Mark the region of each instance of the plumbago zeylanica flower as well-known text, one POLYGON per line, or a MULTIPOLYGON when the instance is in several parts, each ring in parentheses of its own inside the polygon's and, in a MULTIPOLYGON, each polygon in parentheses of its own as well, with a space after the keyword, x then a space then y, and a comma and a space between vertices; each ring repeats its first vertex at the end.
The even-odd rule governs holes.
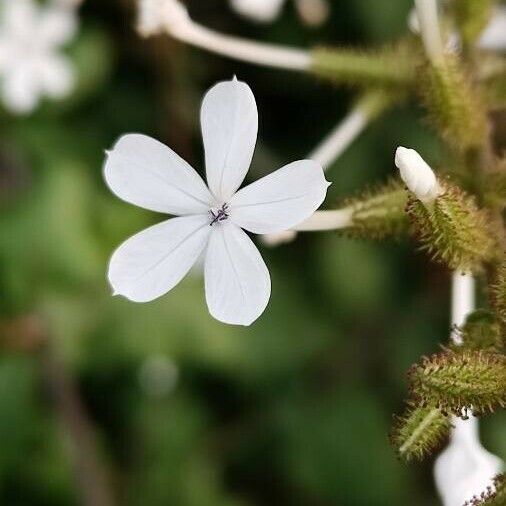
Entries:
POLYGON ((238 191, 250 166, 257 137, 258 115, 254 96, 248 85, 235 79, 214 86, 205 96, 201 110, 201 123, 205 154, 207 187, 196 171, 168 147, 149 137, 138 134, 127 134, 119 139, 107 157, 104 170, 108 186, 121 199, 146 209, 178 216, 151 227, 130 238, 115 251, 110 261, 108 277, 115 293, 137 302, 147 302, 166 294, 185 276, 201 255, 205 254, 205 291, 208 308, 213 317, 225 323, 249 325, 261 315, 269 300, 271 288, 269 272, 258 250, 243 229, 256 234, 275 233, 288 229, 310 216, 323 203, 329 183, 325 179, 321 166, 310 160, 293 162, 238 191))
POLYGON ((39 6, 32 0, 2 0, 0 4, 0 60, 1 96, 5 107, 14 113, 25 114, 33 111, 42 97, 47 96, 54 99, 63 98, 71 91, 74 81, 74 71, 68 59, 59 52, 60 48, 72 39, 76 32, 77 22, 74 9, 61 4, 39 6))

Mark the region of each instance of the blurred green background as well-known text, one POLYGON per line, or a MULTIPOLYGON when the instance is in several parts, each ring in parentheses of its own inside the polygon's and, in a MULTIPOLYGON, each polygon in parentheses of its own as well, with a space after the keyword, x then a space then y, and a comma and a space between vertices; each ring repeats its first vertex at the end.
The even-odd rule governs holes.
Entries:
MULTIPOLYGON (((393 412, 399 412, 405 392, 405 370, 422 354, 432 352, 448 335, 448 273, 428 262, 412 245, 356 242, 331 233, 300 235, 296 242, 275 249, 261 248, 272 275, 273 293, 265 314, 249 328, 227 326, 213 320, 206 310, 200 273, 194 272, 166 297, 142 306, 111 296, 105 277, 108 259, 114 248, 131 234, 160 220, 160 216, 121 202, 108 191, 100 174, 105 152, 123 132, 143 132, 164 141, 200 170, 204 167, 198 118, 201 97, 210 86, 235 74, 253 88, 259 107, 261 133, 249 178, 255 179, 289 162, 304 157, 347 111, 354 96, 351 90, 336 89, 309 76, 247 65, 188 48, 165 37, 143 40, 134 31, 134 1, 86 0, 81 10, 81 31, 69 51, 79 71, 78 89, 63 103, 45 102, 37 112, 23 119, 0 112, 0 504, 8 506, 80 505, 82 490, 98 491, 105 472, 117 505, 234 506, 265 505, 416 506, 438 504, 431 478, 431 462, 408 466, 399 462, 387 439, 393 412), (91 452, 91 471, 85 467, 91 452)), ((258 25, 238 18, 223 0, 189 1, 191 16, 212 28, 257 39, 294 45, 335 44, 368 46, 393 40, 404 32, 411 0, 334 0, 330 21, 316 30, 303 26, 289 1, 281 18, 271 25, 258 25)), ((438 146, 415 104, 394 110, 376 121, 331 168, 328 178, 333 182, 326 205, 367 186, 386 180, 393 172, 393 151, 400 144, 414 147, 436 159, 438 146)), ((504 413, 483 421, 485 444, 505 459, 504 413)))

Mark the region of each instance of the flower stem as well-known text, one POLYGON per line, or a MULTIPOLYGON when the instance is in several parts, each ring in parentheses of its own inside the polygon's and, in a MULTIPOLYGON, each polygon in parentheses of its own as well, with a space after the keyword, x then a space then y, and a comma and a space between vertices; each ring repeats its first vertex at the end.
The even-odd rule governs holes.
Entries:
MULTIPOLYGON (((177 0, 165 0, 159 2, 159 9, 160 23, 166 33, 179 40, 190 45, 224 56, 250 63, 272 67, 301 71, 309 69, 311 65, 311 54, 307 51, 278 45, 262 43, 237 37, 226 35, 201 25, 193 21, 183 5, 177 0)), ((149 31, 143 30, 141 26, 141 34, 150 35, 149 31)), ((152 13, 155 17, 158 13, 152 13)))
POLYGON ((342 229, 352 225, 352 217, 354 211, 352 207, 335 210, 317 211, 310 217, 293 228, 293 230, 300 231, 320 231, 342 229))
POLYGON ((313 150, 307 157, 321 164, 326 172, 331 166, 363 131, 368 124, 385 110, 391 102, 389 95, 384 92, 377 90, 364 93, 350 111, 313 150))
POLYGON ((418 18, 420 25, 421 34, 424 46, 427 56, 433 65, 436 66, 444 62, 444 49, 439 24, 437 6, 437 0, 415 0, 415 4, 418 18))

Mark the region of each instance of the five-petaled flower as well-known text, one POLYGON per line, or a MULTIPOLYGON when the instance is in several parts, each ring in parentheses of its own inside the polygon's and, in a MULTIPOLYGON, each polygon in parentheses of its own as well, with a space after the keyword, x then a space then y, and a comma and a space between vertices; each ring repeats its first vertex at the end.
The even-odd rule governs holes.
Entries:
POLYGON ((74 9, 61 5, 40 7, 32 0, 5 0, 0 3, 0 76, 2 80, 0 91, 3 103, 10 111, 20 114, 31 112, 37 105, 41 97, 46 96, 56 99, 66 96, 72 88, 74 80, 74 72, 69 60, 58 50, 74 36, 77 24, 74 9))
POLYGON ((260 253, 243 229, 256 234, 276 233, 290 228, 310 216, 324 201, 329 184, 325 179, 321 166, 310 159, 294 162, 239 190, 251 163, 258 131, 258 114, 253 93, 246 84, 235 79, 214 86, 205 96, 201 110, 201 124, 205 153, 207 186, 195 170, 169 148, 152 138, 138 134, 127 134, 120 138, 108 154, 104 169, 106 181, 113 192, 123 200, 144 208, 177 216, 147 229, 130 238, 115 251, 110 261, 108 277, 115 293, 137 302, 147 302, 163 295, 180 282, 201 255, 205 254, 204 276, 207 305, 212 316, 225 323, 249 325, 261 315, 269 300, 271 288, 270 275, 260 253))

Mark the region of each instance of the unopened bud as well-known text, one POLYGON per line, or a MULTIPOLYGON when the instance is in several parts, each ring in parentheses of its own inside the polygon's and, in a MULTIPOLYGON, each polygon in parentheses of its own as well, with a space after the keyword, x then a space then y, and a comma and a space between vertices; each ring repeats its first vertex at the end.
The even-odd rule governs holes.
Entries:
POLYGON ((441 192, 436 176, 431 168, 415 150, 402 147, 398 147, 395 154, 395 165, 399 168, 402 179, 410 191, 420 200, 425 203, 429 203, 439 196, 441 192))

